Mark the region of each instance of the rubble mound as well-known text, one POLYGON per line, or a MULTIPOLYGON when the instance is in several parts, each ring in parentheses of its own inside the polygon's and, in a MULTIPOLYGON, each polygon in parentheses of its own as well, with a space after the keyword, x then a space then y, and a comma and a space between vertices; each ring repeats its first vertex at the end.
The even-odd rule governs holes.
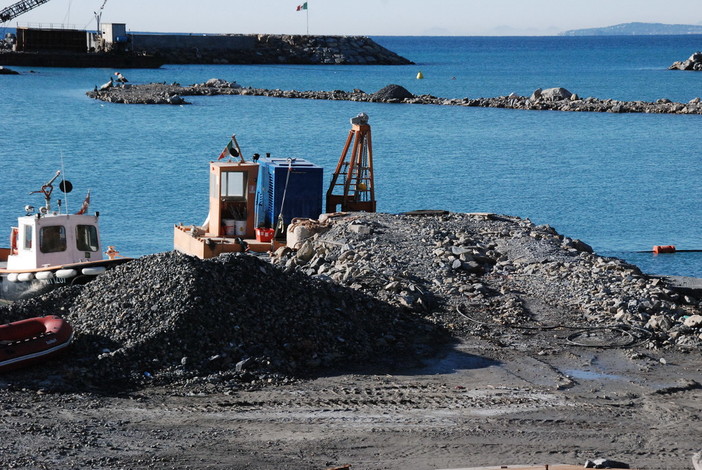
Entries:
POLYGON ((414 95, 405 88, 399 85, 391 84, 384 87, 376 92, 372 94, 372 99, 376 101, 385 102, 393 100, 401 100, 414 98, 414 95))
MULTIPOLYGON (((121 385, 219 383, 234 387, 249 384, 286 381, 334 366, 399 361, 409 364, 417 351, 415 341, 435 330, 428 322, 359 292, 297 274, 286 274, 254 256, 233 254, 205 261, 174 252, 147 256, 116 268, 85 286, 57 290, 45 297, 15 304, 0 313, 0 318, 9 321, 44 314, 61 314, 77 331, 74 344, 58 369, 76 385, 91 387, 106 385, 113 389, 121 385)), ((435 342, 436 336, 430 334, 424 341, 435 342)))
POLYGON ((561 235, 548 225, 536 225, 527 219, 493 214, 460 214, 435 211, 417 211, 412 213, 396 215, 363 213, 338 215, 315 225, 309 222, 303 227, 292 227, 298 249, 278 252, 275 262, 288 272, 299 272, 358 290, 390 304, 423 314, 445 327, 457 337, 479 336, 503 347, 511 343, 518 348, 535 348, 542 351, 571 344, 593 347, 618 347, 636 344, 651 348, 677 347, 697 351, 702 344, 702 303, 695 295, 678 291, 664 279, 642 273, 639 268, 620 259, 599 256, 584 242, 561 235), (553 330, 559 330, 564 339, 554 344, 553 330))

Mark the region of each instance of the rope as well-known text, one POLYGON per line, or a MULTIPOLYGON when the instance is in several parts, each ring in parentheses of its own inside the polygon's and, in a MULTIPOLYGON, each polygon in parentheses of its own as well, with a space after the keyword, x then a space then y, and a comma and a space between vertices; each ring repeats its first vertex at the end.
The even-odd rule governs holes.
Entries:
POLYGON ((466 319, 477 324, 487 326, 502 326, 508 328, 523 330, 537 330, 544 331, 558 329, 577 330, 565 338, 568 343, 579 346, 584 347, 615 348, 628 347, 649 339, 652 335, 648 330, 636 326, 621 324, 599 327, 580 327, 564 325, 559 324, 533 327, 516 325, 490 323, 481 321, 473 318, 462 312, 459 307, 455 307, 455 311, 460 315, 466 319), (614 344, 611 339, 606 343, 596 344, 578 341, 579 338, 586 334, 590 334, 596 331, 608 331, 617 333, 622 337, 629 338, 624 344, 614 344))
POLYGON ((288 158, 288 172, 287 172, 283 195, 281 203, 281 206, 275 231, 274 233, 274 237, 278 237, 278 236, 284 228, 283 211, 288 187, 289 179, 291 172, 293 163, 296 159, 288 158))

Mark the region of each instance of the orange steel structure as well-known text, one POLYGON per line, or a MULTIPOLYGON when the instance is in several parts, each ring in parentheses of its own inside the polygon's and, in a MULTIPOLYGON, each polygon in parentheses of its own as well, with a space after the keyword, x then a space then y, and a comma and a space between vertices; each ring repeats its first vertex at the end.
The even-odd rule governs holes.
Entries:
POLYGON ((355 211, 376 212, 376 203, 374 191, 373 158, 371 132, 367 114, 362 113, 351 119, 352 128, 349 133, 337 166, 333 174, 326 196, 326 213, 336 212, 339 205, 341 211, 355 211), (351 147, 350 159, 346 157, 351 147))

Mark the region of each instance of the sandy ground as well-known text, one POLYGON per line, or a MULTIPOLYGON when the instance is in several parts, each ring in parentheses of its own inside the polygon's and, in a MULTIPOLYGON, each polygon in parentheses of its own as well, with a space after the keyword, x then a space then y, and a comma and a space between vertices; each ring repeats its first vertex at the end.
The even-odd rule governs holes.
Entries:
POLYGON ((194 394, 175 389, 152 389, 120 396, 99 396, 88 394, 48 395, 39 390, 19 389, 1 380, 0 465, 5 468, 259 468, 324 469, 349 465, 355 469, 437 469, 516 464, 581 464, 600 456, 627 463, 633 468, 667 470, 692 468, 691 455, 702 448, 702 363, 697 354, 649 352, 645 350, 588 348, 566 345, 559 331, 532 333, 553 346, 545 348, 501 347, 475 339, 463 340, 419 369, 367 370, 359 363, 357 373, 332 374, 291 384, 229 394, 194 394))

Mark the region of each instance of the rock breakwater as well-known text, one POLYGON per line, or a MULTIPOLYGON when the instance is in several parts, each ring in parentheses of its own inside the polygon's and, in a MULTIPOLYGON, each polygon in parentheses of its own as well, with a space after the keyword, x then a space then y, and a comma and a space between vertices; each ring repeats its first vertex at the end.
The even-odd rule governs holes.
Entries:
MULTIPOLYGON (((88 285, 65 288, 39 298, 0 307, 1 323, 44 314, 61 314, 77 331, 75 344, 60 363, 52 367, 51 387, 62 389, 88 389, 104 387, 171 385, 190 390, 229 390, 294 380, 333 368, 339 370, 401 363, 405 366, 429 354, 451 335, 456 338, 476 335, 501 348, 533 347, 544 352, 578 346, 668 348, 699 351, 702 344, 702 309, 699 298, 676 291, 663 280, 643 274, 639 269, 618 259, 599 257, 583 242, 558 234, 553 228, 510 216, 421 212, 416 215, 364 214, 337 215, 321 221, 306 221, 292 228, 296 247, 281 249, 268 260, 251 255, 228 255, 205 261, 175 253, 152 254, 114 269, 88 285)), ((14 380, 46 388, 46 378, 41 369, 16 372, 14 380)))
POLYGON ((414 63, 380 45, 370 38, 363 36, 271 35, 266 33, 256 35, 133 35, 134 48, 159 57, 167 63, 176 64, 301 64, 324 65, 406 65, 414 63))
POLYGON ((563 88, 537 89, 528 97, 513 94, 489 98, 464 98, 454 99, 437 97, 430 95, 415 95, 399 85, 389 85, 373 93, 367 93, 363 90, 301 91, 243 87, 233 82, 217 79, 211 79, 206 82, 188 86, 161 84, 129 85, 122 87, 115 87, 102 91, 96 89, 86 93, 89 97, 107 102, 129 104, 188 104, 183 96, 203 96, 226 95, 261 96, 294 99, 336 100, 351 101, 475 107, 576 112, 640 113, 663 114, 702 114, 702 101, 698 96, 686 103, 674 102, 664 98, 652 102, 640 101, 624 101, 589 97, 583 98, 563 88))

